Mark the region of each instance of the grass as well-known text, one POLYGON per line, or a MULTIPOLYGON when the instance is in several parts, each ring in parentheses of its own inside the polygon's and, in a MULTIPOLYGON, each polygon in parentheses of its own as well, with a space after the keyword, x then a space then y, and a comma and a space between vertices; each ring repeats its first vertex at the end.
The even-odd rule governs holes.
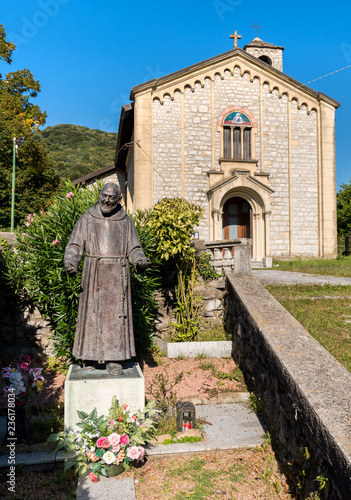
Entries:
POLYGON ((199 342, 202 341, 224 341, 231 340, 231 337, 224 329, 223 325, 219 324, 212 324, 207 321, 202 324, 200 331, 194 340, 199 342))
POLYGON ((252 449, 240 450, 213 451, 195 455, 166 458, 153 458, 148 460, 144 467, 135 470, 134 474, 137 498, 152 498, 156 500, 181 500, 185 499, 196 500, 201 500, 222 498, 227 500, 239 498, 288 499, 294 498, 288 492, 288 487, 285 476, 280 472, 280 467, 269 444, 266 448, 261 447, 252 449))
POLYGON ((266 288, 308 331, 311 335, 341 363, 347 370, 351 372, 351 286, 331 285, 271 285, 266 288))
POLYGON ((9 469, 2 469, 0 473, 0 498, 11 500, 36 500, 40 499, 61 500, 75 500, 77 488, 77 477, 72 470, 66 473, 61 469, 56 469, 52 471, 22 471, 20 466, 16 466, 15 493, 8 492, 7 475, 9 469))
POLYGON ((274 260, 273 265, 274 270, 297 272, 341 277, 351 277, 351 256, 341 256, 336 259, 329 260, 325 259, 300 259, 284 261, 286 260, 274 260))
POLYGON ((202 370, 208 370, 212 372, 214 376, 221 380, 234 380, 238 382, 243 382, 244 379, 243 374, 239 367, 237 366, 229 372, 223 372, 219 370, 216 369, 213 362, 209 361, 201 361, 200 364, 199 368, 202 370))

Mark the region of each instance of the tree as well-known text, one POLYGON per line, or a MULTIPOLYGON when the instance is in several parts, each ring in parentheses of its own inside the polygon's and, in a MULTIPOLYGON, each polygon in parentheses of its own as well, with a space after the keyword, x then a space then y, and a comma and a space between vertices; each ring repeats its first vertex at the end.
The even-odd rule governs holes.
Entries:
POLYGON ((347 184, 344 183, 340 185, 340 189, 337 195, 337 220, 338 234, 345 237, 351 234, 351 181, 347 184))
MULTIPOLYGON (((16 191, 15 220, 16 224, 30 212, 36 212, 45 209, 50 195, 58 189, 59 179, 54 170, 53 164, 49 161, 45 146, 39 144, 32 139, 39 126, 45 123, 46 113, 41 111, 40 107, 32 103, 31 99, 36 97, 40 91, 40 85, 28 69, 8 73, 4 76, 0 72, 0 208, 0 226, 8 227, 10 223, 11 187, 13 152, 13 137, 24 137, 26 142, 21 146, 19 156, 16 162, 16 191)), ((6 39, 6 33, 4 27, 0 23, 0 60, 10 65, 12 61, 12 54, 15 49, 15 45, 6 39)))

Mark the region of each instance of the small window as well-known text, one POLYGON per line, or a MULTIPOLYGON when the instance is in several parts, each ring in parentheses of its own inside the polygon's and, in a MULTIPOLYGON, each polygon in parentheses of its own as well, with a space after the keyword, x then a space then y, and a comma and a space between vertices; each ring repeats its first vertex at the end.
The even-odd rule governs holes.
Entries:
POLYGON ((272 60, 267 56, 263 55, 257 58, 261 60, 262 60, 262 61, 271 66, 272 66, 272 60))

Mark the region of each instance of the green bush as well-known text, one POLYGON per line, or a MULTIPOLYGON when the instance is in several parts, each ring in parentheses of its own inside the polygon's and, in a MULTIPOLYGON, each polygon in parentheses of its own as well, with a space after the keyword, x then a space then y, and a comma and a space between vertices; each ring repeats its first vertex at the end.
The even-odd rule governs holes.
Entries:
POLYGON ((194 297, 195 259, 195 249, 192 244, 194 227, 198 225, 203 212, 200 207, 181 198, 165 198, 159 202, 151 209, 149 218, 146 224, 157 238, 157 251, 160 258, 164 261, 173 261, 177 271, 177 281, 175 293, 176 297, 176 322, 173 326, 175 339, 181 341, 191 340, 198 334, 200 322, 200 308, 202 297, 194 297))
MULTIPOLYGON (((74 338, 80 291, 81 275, 83 261, 81 262, 78 273, 73 277, 68 277, 63 266, 64 251, 73 228, 79 217, 97 201, 102 184, 84 189, 76 187, 68 181, 65 190, 74 194, 69 198, 65 195, 55 197, 46 213, 34 214, 29 224, 16 233, 18 244, 16 253, 6 244, 2 255, 4 277, 19 295, 24 288, 45 319, 47 319, 53 331, 54 356, 64 357, 69 364, 73 360, 71 352, 74 338)), ((153 263, 143 275, 137 275, 131 265, 133 314, 135 324, 136 342, 139 352, 152 343, 153 329, 153 316, 155 305, 153 301, 152 293, 158 282, 153 276, 157 262, 154 255, 156 245, 154 239, 149 237, 143 226, 147 216, 140 213, 134 218, 145 253, 153 263)))
POLYGON ((203 211, 198 205, 191 203, 181 198, 164 198, 151 209, 149 218, 146 224, 157 238, 157 251, 160 258, 166 261, 174 257, 178 272, 188 266, 194 258, 195 254, 195 249, 191 244, 193 235, 194 227, 199 224, 203 211))

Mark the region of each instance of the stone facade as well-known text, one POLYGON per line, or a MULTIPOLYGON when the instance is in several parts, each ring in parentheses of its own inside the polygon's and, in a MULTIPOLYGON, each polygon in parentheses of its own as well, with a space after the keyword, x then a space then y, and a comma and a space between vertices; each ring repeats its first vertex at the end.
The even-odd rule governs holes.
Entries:
POLYGON ((164 197, 180 196, 201 206, 205 212, 197 230, 200 238, 209 241, 222 240, 224 236, 225 203, 234 197, 249 202, 252 219, 246 225, 253 241, 252 257, 259 262, 267 257, 318 256, 331 258, 336 256, 335 148, 333 116, 339 104, 331 98, 300 85, 282 72, 282 48, 256 39, 243 49, 235 48, 231 51, 168 76, 134 87, 131 94, 134 101, 134 156, 130 153, 124 166, 128 173, 127 209, 133 211, 139 208, 148 208, 164 197), (250 119, 251 154, 239 159, 224 157, 224 118, 234 111, 242 113, 250 119), (269 55, 271 64, 260 57, 269 55))

